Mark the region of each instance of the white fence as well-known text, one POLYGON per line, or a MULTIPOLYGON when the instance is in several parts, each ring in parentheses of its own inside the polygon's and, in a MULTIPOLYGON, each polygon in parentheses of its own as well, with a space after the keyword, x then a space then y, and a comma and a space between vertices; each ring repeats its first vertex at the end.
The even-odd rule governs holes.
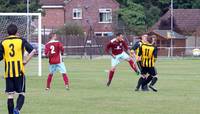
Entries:
POLYGON ((158 55, 161 56, 165 56, 169 57, 178 56, 184 57, 189 56, 200 56, 200 47, 172 47, 174 48, 168 47, 158 47, 158 55), (195 49, 197 50, 194 50, 195 49))

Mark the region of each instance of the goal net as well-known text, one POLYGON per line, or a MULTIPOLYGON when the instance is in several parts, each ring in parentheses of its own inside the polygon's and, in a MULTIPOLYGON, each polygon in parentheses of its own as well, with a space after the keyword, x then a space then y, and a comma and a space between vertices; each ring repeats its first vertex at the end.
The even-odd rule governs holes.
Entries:
MULTIPOLYGON (((33 76, 37 75, 41 76, 42 74, 42 60, 41 62, 43 47, 44 47, 41 43, 41 14, 39 13, 0 13, 0 40, 3 40, 7 35, 8 37, 7 31, 7 29, 6 31, 8 25, 13 24, 17 25, 18 29, 17 35, 27 40, 37 51, 36 56, 29 62, 25 68, 25 74, 28 75, 33 75, 33 76)), ((0 69, 2 71, 5 69, 0 69)), ((2 68, 4 68, 3 66, 2 68)))

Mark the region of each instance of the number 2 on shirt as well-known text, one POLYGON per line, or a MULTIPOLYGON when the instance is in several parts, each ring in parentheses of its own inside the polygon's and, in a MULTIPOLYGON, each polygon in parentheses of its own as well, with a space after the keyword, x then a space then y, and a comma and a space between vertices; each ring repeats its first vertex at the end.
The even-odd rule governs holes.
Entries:
POLYGON ((57 53, 55 52, 55 48, 52 44, 50 47, 51 51, 51 54, 57 53))

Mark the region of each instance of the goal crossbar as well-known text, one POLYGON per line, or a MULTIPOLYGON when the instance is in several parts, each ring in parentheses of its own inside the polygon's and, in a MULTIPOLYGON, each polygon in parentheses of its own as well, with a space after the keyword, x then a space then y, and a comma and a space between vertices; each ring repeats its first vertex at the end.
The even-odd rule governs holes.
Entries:
POLYGON ((42 76, 42 49, 41 45, 42 43, 41 28, 42 28, 41 21, 41 13, 0 13, 0 16, 38 16, 38 76, 42 76))

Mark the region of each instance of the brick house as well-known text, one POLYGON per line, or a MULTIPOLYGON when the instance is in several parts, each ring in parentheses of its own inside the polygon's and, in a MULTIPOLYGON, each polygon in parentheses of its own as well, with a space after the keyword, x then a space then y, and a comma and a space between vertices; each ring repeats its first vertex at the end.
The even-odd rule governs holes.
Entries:
POLYGON ((42 26, 48 29, 52 29, 52 28, 56 29, 64 25, 64 23, 69 22, 75 22, 82 25, 83 28, 86 34, 87 33, 91 27, 93 31, 96 36, 105 36, 112 35, 114 31, 113 27, 114 21, 116 19, 113 18, 115 13, 114 12, 119 9, 119 3, 114 0, 40 0, 40 4, 42 5, 42 9, 44 10, 45 14, 42 19, 42 26))
MULTIPOLYGON (((195 46, 200 46, 200 9, 174 9, 173 13, 174 19, 173 17, 174 23, 174 28, 173 30, 178 33, 183 35, 187 36, 186 45, 188 47, 195 46)), ((166 13, 152 26, 151 31, 154 30, 170 30, 171 21, 170 18, 170 10, 166 13)))
MULTIPOLYGON (((200 26, 200 9, 174 9, 173 11, 174 25, 173 23, 174 27, 174 31, 175 31, 181 34, 191 34, 196 32, 196 31, 200 26)), ((151 29, 155 30, 156 29, 164 30, 168 29, 168 30, 170 29, 171 21, 171 12, 170 10, 162 16, 152 27, 151 29)))
POLYGON ((42 17, 42 26, 49 29, 56 28, 57 28, 64 25, 64 4, 63 0, 40 0, 40 4, 42 4, 42 9, 43 9, 45 13, 43 14, 46 15, 42 17))
MULTIPOLYGON (((173 14, 173 19, 174 23, 173 24, 174 29, 173 29, 175 34, 176 34, 174 38, 173 36, 173 47, 200 47, 200 9, 174 9, 173 14)), ((171 12, 170 10, 164 14, 152 27, 150 30, 150 31, 158 37, 158 43, 160 47, 170 47, 171 38, 169 38, 166 34, 170 32, 171 24, 171 12)), ((173 51, 178 53, 174 53, 174 55, 186 54, 187 55, 191 54, 192 50, 191 52, 192 49, 187 49, 186 48, 185 53, 183 49, 182 52, 178 51, 173 51)))

